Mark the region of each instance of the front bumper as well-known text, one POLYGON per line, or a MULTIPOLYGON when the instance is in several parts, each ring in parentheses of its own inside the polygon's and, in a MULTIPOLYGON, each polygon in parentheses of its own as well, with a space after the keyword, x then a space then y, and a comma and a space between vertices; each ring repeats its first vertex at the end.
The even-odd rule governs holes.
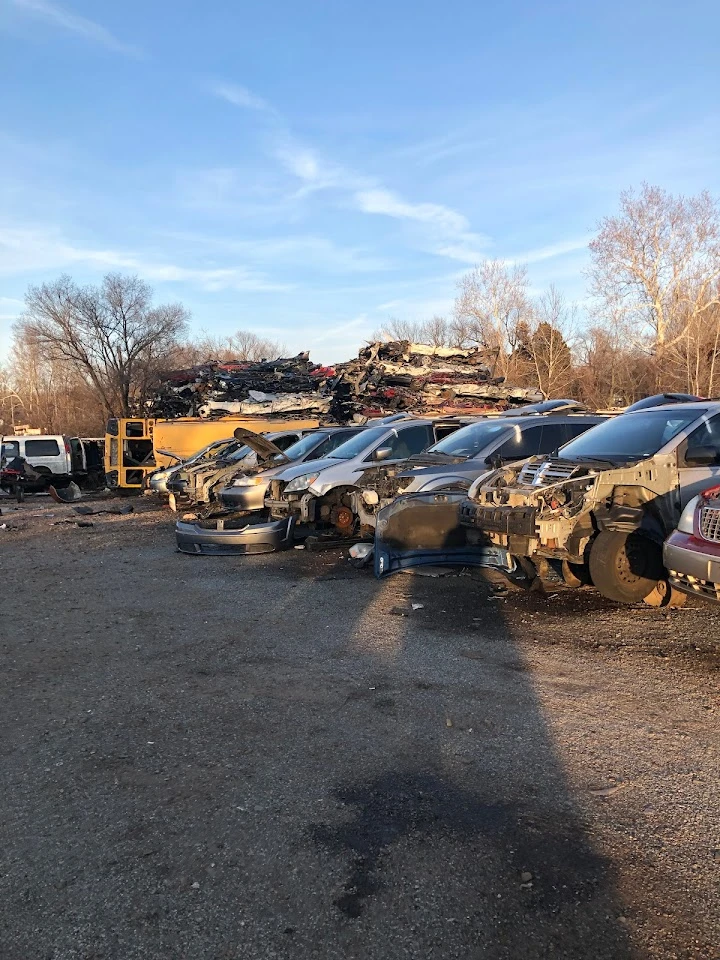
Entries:
POLYGON ((720 557, 705 550, 700 542, 689 534, 684 534, 676 530, 666 541, 663 548, 663 562, 669 573, 669 583, 680 590, 693 595, 701 596, 720 602, 720 557))
POLYGON ((226 556, 270 553, 292 547, 295 522, 293 517, 277 520, 269 520, 264 512, 255 518, 249 516, 245 525, 235 529, 224 529, 222 519, 215 522, 214 528, 192 523, 180 522, 176 523, 176 538, 178 550, 187 554, 226 556))
POLYGON ((247 487, 239 487, 231 485, 223 488, 220 495, 220 499, 224 507, 232 510, 245 511, 258 511, 264 508, 265 497, 267 486, 258 485, 247 487))

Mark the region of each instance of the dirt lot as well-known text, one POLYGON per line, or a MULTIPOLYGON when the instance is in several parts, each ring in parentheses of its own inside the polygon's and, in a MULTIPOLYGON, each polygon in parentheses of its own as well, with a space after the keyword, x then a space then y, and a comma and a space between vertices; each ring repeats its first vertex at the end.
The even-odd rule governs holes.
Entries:
POLYGON ((289 553, 257 558, 193 558, 175 553, 171 516, 142 502, 133 516, 93 517, 93 526, 52 525, 70 510, 37 498, 16 509, 2 500, 3 652, 0 958, 4 960, 253 960, 263 958, 471 958, 720 958, 720 707, 720 608, 698 604, 673 612, 615 606, 588 590, 545 597, 516 591, 499 600, 479 575, 436 578, 400 575, 378 584, 368 572, 354 570, 340 554, 289 553))

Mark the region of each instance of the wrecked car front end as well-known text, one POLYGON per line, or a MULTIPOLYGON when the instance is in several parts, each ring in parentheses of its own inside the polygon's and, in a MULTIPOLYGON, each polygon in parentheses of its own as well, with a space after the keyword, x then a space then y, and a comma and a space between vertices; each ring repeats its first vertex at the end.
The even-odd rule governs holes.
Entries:
POLYGON ((460 506, 460 523, 467 528, 481 531, 492 543, 505 547, 513 556, 564 560, 574 564, 584 564, 588 545, 597 532, 609 528, 628 531, 639 530, 656 542, 661 543, 666 529, 672 526, 678 510, 676 500, 677 472, 675 455, 667 454, 633 464, 619 466, 603 461, 580 462, 561 458, 535 458, 521 467, 500 469, 476 482, 460 506))

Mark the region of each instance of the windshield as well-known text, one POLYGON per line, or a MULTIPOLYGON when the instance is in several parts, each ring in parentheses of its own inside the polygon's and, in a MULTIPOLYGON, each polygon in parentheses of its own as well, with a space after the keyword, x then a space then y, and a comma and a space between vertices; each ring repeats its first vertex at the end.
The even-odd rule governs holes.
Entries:
POLYGON ((188 462, 194 463, 203 460, 220 455, 228 448, 237 443, 237 441, 230 440, 214 441, 194 454, 188 462))
POLYGON ((366 449, 382 439, 384 436, 388 435, 388 426, 382 426, 368 429, 361 432, 338 447, 327 456, 332 459, 349 460, 363 453, 366 449))
POLYGON ((561 448, 560 457, 570 459, 596 459, 620 462, 642 459, 653 455, 706 411, 702 409, 684 409, 678 410, 652 410, 620 415, 596 426, 561 448))
POLYGON ((253 451, 246 445, 235 441, 232 445, 223 452, 222 458, 229 461, 236 461, 241 460, 248 456, 253 451))
POLYGON ((276 454, 271 458, 273 462, 284 462, 286 458, 290 460, 294 460, 300 458, 310 451, 328 435, 324 433, 312 433, 306 435, 292 444, 281 454, 276 454))
POLYGON ((507 422, 489 421, 482 421, 462 428, 445 437, 433 446, 429 448, 428 453, 439 453, 455 457, 472 458, 485 450, 487 446, 509 430, 507 422))

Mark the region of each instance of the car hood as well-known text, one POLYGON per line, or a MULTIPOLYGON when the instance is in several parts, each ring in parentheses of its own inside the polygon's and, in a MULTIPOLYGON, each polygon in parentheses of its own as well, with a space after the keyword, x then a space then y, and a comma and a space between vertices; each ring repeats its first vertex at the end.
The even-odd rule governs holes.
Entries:
POLYGON ((343 460, 327 458, 300 462, 288 467, 281 471, 279 479, 285 482, 288 482, 298 477, 308 473, 316 473, 347 462, 343 460))
POLYGON ((278 447, 267 438, 247 428, 239 427, 234 430, 234 438, 246 445, 257 454, 261 460, 267 460, 271 457, 279 455, 284 458, 287 463, 291 462, 278 447))

